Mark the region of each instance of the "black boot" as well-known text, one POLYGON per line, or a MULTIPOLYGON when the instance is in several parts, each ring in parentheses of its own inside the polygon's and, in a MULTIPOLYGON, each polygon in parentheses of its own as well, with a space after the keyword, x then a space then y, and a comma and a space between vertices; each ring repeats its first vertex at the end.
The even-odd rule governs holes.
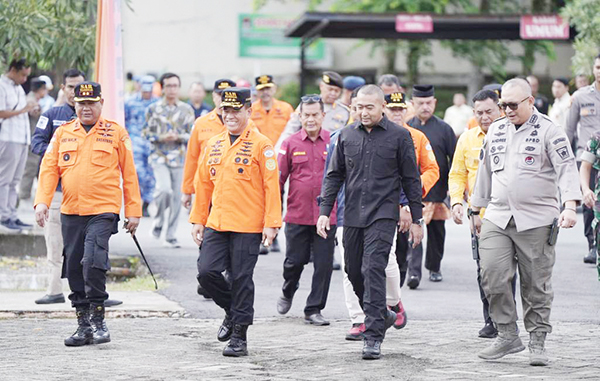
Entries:
POLYGON ((233 326, 235 325, 227 313, 223 321, 223 322, 219 328, 218 332, 217 339, 222 342, 228 341, 231 337, 233 332, 233 326))
POLYGON ((90 322, 92 327, 93 333, 93 343, 96 344, 107 343, 111 341, 110 334, 104 320, 105 314, 105 309, 103 305, 95 304, 91 304, 91 315, 90 322))
POLYGON ((89 306, 77 306, 76 309, 76 314, 77 318, 78 326, 77 330, 71 336, 64 340, 64 344, 67 346, 81 346, 85 345, 92 344, 93 340, 93 335, 92 328, 90 324, 89 315, 89 306))
POLYGON ((235 324, 233 328, 233 334, 229 342, 223 351, 223 356, 235 357, 246 356, 248 355, 247 346, 247 333, 248 325, 243 325, 235 324))

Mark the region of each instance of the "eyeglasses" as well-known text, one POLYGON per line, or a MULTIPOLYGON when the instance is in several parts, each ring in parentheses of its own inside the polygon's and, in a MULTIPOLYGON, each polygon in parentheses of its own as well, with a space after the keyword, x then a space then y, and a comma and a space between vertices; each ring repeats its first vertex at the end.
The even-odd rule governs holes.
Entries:
POLYGON ((301 97, 301 102, 304 103, 314 103, 319 102, 321 101, 321 97, 319 95, 315 94, 310 94, 301 97))
POLYGON ((508 107, 512 110, 515 111, 517 110, 520 104, 529 99, 529 95, 528 97, 517 103, 518 102, 508 102, 510 103, 502 102, 498 103, 499 108, 502 110, 505 110, 507 106, 508 107))

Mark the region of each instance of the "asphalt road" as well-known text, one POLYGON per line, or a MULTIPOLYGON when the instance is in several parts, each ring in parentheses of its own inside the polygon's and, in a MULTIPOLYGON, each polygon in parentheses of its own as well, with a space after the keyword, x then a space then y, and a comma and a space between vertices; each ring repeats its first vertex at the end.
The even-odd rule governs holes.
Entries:
MULTIPOLYGON (((444 259, 442 263, 443 281, 439 283, 428 282, 426 270, 418 290, 410 290, 405 286, 402 290, 402 299, 408 314, 409 325, 411 320, 483 320, 476 279, 476 264, 471 258, 469 233, 467 225, 459 226, 450 221, 446 221, 447 235, 444 259)), ((582 263, 582 258, 588 248, 583 233, 582 215, 578 214, 579 220, 577 226, 571 230, 561 229, 558 240, 556 264, 554 268, 553 285, 555 295, 552 312, 552 321, 600 323, 600 284, 595 266, 582 263)), ((179 303, 195 318, 221 318, 224 312, 213 303, 196 294, 196 262, 198 251, 190 236, 190 225, 186 220, 187 216, 182 213, 178 231, 178 237, 182 247, 178 249, 164 248, 161 242, 153 238, 150 233, 151 219, 143 219, 137 235, 154 271, 169 281, 169 286, 159 291, 170 299, 179 303)), ((254 274, 256 294, 255 299, 255 318, 277 317, 276 301, 281 292, 284 252, 260 256, 254 274)), ((348 315, 344 302, 341 271, 334 271, 327 306, 322 312, 325 317, 333 320, 346 319, 348 315)), ((300 286, 288 316, 302 318, 304 303, 309 291, 312 268, 310 263, 305 269, 300 286)), ((136 254, 136 249, 131 239, 123 231, 111 239, 111 254, 136 254)), ((282 231, 280 238, 283 250, 285 246, 282 231)), ((519 302, 519 316, 523 316, 519 302)))

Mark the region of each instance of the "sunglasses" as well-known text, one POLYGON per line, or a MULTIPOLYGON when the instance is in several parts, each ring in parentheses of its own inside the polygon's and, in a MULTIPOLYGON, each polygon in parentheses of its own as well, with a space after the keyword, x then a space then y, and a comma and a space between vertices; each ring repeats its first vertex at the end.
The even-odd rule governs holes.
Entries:
POLYGON ((312 103, 321 101, 321 97, 319 95, 315 94, 310 94, 301 97, 301 102, 304 103, 312 103))
POLYGON ((528 99, 529 99, 529 96, 519 102, 508 102, 510 103, 502 102, 498 103, 499 108, 502 110, 505 110, 507 106, 508 107, 512 110, 515 111, 518 109, 519 105, 528 99))

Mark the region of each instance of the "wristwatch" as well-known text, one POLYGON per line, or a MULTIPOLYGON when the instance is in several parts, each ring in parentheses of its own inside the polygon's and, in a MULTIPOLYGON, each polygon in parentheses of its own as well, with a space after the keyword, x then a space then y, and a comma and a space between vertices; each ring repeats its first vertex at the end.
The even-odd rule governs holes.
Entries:
POLYGON ((424 220, 425 219, 421 218, 417 220, 412 222, 414 224, 415 224, 419 225, 423 227, 425 225, 424 220))
POLYGON ((467 212, 467 215, 470 217, 474 215, 479 215, 480 213, 480 211, 473 211, 470 207, 467 212))

